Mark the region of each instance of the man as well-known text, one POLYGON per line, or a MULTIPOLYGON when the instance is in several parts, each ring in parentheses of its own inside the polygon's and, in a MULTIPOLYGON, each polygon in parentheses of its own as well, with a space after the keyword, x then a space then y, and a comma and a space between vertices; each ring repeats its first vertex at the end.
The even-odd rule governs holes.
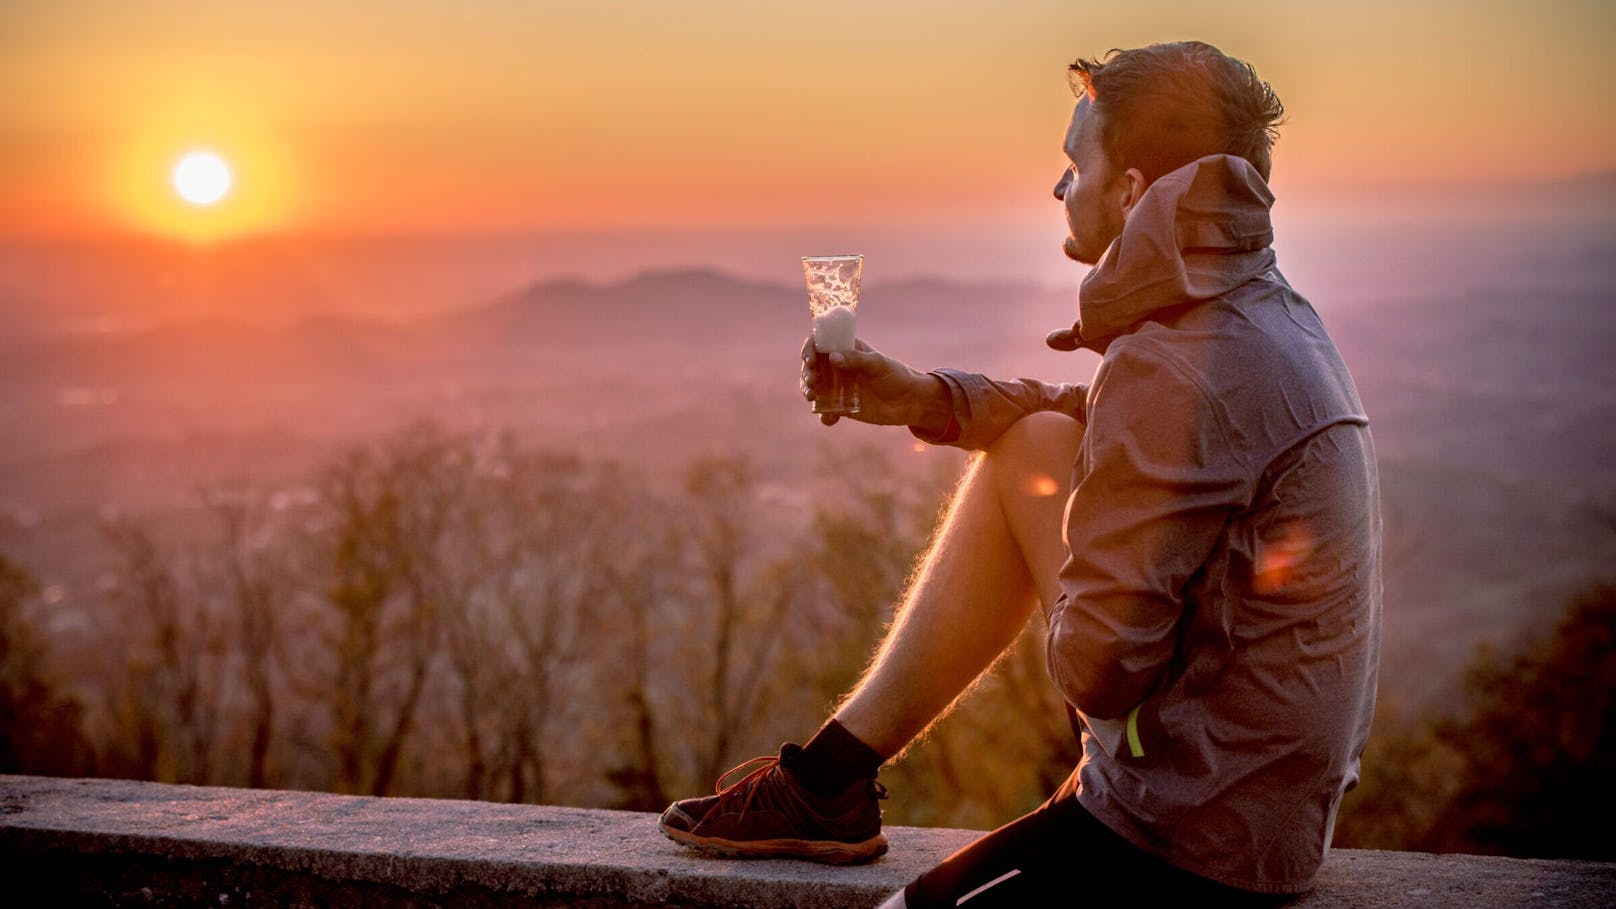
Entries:
POLYGON ((715 795, 670 805, 661 827, 674 840, 719 854, 796 856, 835 862, 868 861, 884 852, 875 771, 922 733, 1014 639, 1040 600, 1046 607, 1048 672, 1069 705, 1084 748, 1080 766, 1042 808, 984 837, 892 896, 889 907, 1054 905, 1104 897, 1220 904, 1269 902, 1313 885, 1343 793, 1354 784, 1373 705, 1380 617, 1378 489, 1370 434, 1351 378, 1312 308, 1275 269, 1267 179, 1280 102, 1250 66, 1198 42, 1126 50, 1071 66, 1077 101, 1063 147, 1071 163, 1054 190, 1067 209, 1069 258, 1095 266, 1082 283, 1078 322, 1047 339, 1057 349, 1092 348, 1104 357, 1089 387, 1001 381, 949 370, 923 374, 864 345, 832 361, 857 375, 867 423, 908 426, 920 439, 980 451, 866 676, 805 748, 791 744, 715 795))

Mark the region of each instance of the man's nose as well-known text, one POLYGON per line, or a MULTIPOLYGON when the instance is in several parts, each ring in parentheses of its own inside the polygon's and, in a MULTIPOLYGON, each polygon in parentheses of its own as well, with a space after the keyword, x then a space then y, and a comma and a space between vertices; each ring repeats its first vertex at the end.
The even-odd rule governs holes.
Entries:
POLYGON ((1053 194, 1056 199, 1064 202, 1065 195, 1071 185, 1072 174, 1070 170, 1066 170, 1054 186, 1053 194))

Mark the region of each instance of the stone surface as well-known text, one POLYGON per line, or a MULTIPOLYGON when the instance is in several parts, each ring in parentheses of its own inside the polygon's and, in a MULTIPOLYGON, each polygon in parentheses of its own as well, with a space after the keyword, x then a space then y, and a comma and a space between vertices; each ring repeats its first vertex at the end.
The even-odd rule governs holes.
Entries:
MULTIPOLYGON (((10 893, 26 904, 179 906, 298 905, 650 907, 868 907, 979 834, 975 831, 892 827, 890 855, 871 865, 839 869, 795 861, 729 861, 700 858, 664 839, 649 814, 445 800, 354 797, 315 793, 178 786, 126 781, 0 776, 0 867, 10 893)), ((1309 908, 1344 907, 1610 906, 1616 902, 1616 865, 1338 850, 1327 861, 1318 889, 1293 905, 1309 908)))

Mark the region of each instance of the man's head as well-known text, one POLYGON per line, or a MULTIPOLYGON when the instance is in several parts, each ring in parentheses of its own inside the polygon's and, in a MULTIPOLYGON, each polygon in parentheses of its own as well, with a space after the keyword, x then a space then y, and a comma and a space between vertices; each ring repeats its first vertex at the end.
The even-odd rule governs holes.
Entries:
POLYGON ((1056 197, 1066 203, 1070 232, 1065 244, 1066 255, 1079 261, 1093 264, 1121 231, 1123 222, 1146 188, 1158 178, 1209 154, 1229 154, 1247 159, 1266 180, 1270 173, 1272 145, 1284 112, 1278 97, 1250 65, 1201 42, 1179 42, 1129 50, 1113 50, 1101 60, 1079 59, 1069 67, 1077 102, 1064 146, 1071 165, 1054 188, 1056 197))

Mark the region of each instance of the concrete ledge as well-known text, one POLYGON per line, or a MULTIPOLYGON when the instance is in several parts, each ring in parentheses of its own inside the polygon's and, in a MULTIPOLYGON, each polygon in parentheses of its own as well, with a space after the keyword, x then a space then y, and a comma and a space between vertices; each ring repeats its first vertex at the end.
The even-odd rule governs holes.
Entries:
MULTIPOLYGON (((872 865, 839 869, 792 861, 725 861, 698 858, 662 838, 649 814, 445 800, 353 797, 314 793, 193 787, 124 781, 0 776, 0 869, 10 905, 272 906, 621 907, 868 907, 977 835, 975 831, 890 827, 890 856, 872 865)), ((1616 901, 1616 864, 1337 850, 1329 857, 1318 889, 1293 905, 1310 909, 1353 906, 1420 907, 1536 906, 1605 907, 1616 901)))

